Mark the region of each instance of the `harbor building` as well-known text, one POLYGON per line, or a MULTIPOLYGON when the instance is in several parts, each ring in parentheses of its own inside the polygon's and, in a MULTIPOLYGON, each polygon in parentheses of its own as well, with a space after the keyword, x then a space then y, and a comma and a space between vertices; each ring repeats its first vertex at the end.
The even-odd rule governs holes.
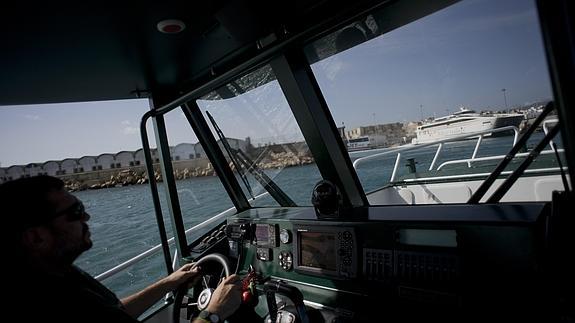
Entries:
MULTIPOLYGON (((41 163, 32 163, 25 165, 14 165, 7 167, 0 167, 0 183, 7 181, 24 177, 30 177, 40 175, 63 176, 67 175, 88 173, 144 166, 145 162, 144 152, 142 148, 135 151, 122 151, 115 153, 104 153, 97 156, 83 156, 79 158, 68 158, 61 160, 52 160, 41 163)), ((198 143, 182 143, 170 147, 170 155, 172 161, 182 161, 206 158, 206 155, 202 146, 198 143)), ((226 138, 231 148, 246 151, 251 147, 250 138, 244 140, 233 138, 226 138)), ((151 149, 152 159, 154 163, 159 163, 159 156, 156 148, 151 149)), ((218 145, 223 148, 223 144, 218 140, 218 145)))

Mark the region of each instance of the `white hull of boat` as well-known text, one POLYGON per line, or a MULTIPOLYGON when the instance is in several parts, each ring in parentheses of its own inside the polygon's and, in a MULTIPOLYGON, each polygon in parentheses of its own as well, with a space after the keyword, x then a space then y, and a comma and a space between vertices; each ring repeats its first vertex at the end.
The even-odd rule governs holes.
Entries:
POLYGON ((463 116, 451 119, 444 120, 431 124, 422 126, 417 129, 416 134, 417 138, 413 139, 413 143, 418 144, 428 143, 451 138, 471 133, 490 130, 507 126, 519 126, 523 119, 523 115, 500 115, 496 116, 463 116))

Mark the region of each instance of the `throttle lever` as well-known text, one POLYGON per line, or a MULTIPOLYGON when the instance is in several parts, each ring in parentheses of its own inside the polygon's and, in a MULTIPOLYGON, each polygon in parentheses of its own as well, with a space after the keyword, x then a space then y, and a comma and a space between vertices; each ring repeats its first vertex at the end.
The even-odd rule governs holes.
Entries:
POLYGON ((266 282, 265 281, 263 289, 266 296, 271 322, 276 322, 278 310, 275 298, 276 293, 283 295, 289 298, 294 304, 298 313, 301 323, 309 323, 309 321, 303 300, 303 295, 299 289, 286 283, 286 282, 279 280, 270 280, 266 282))

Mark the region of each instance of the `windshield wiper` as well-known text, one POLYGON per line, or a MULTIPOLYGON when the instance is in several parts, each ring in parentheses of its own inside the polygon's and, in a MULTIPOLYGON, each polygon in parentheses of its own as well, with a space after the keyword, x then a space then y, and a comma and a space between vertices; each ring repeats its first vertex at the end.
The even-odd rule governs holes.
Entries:
POLYGON ((246 171, 250 173, 278 203, 281 206, 288 206, 293 207, 297 206, 295 202, 268 176, 240 149, 235 149, 230 146, 226 138, 214 119, 208 111, 205 111, 216 132, 224 148, 228 154, 233 164, 245 185, 252 198, 255 198, 252 189, 246 176, 246 171))
MULTIPOLYGON (((516 155, 525 145, 528 139, 549 113, 553 110, 554 106, 553 102, 549 102, 544 109, 532 124, 521 137, 495 169, 470 198, 467 203, 472 204, 477 204, 495 181, 516 155)), ((522 173, 524 169, 520 172, 516 172, 520 169, 518 169, 507 178, 510 179, 517 173, 517 177, 522 173)), ((546 141, 548 136, 547 136, 539 143, 541 144, 546 141)), ((488 200, 490 201, 494 201, 494 195, 488 200)), ((509 184, 513 184, 516 179, 515 177, 509 184)), ((500 189, 498 194, 505 193, 500 189)), ((530 164, 530 160, 525 167, 526 168, 530 164)), ((505 191, 511 186, 509 185, 505 191)), ((551 136, 549 140, 553 137, 551 136)), ((519 167, 523 166, 523 164, 519 167)))

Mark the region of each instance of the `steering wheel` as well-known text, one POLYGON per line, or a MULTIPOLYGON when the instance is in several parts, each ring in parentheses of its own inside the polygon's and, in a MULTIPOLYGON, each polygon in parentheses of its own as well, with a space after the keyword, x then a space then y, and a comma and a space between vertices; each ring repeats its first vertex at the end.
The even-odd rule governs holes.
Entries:
POLYGON ((173 323, 180 323, 180 313, 181 309, 196 305, 199 312, 206 309, 211 299, 214 290, 220 282, 222 277, 226 277, 230 276, 230 267, 228 259, 224 255, 216 253, 205 255, 195 263, 196 266, 211 262, 217 262, 222 268, 224 272, 217 277, 207 274, 202 274, 201 281, 201 291, 198 296, 194 286, 194 295, 197 295, 192 301, 182 304, 184 296, 188 294, 188 288, 186 284, 182 284, 175 292, 173 311, 172 319, 173 323))

